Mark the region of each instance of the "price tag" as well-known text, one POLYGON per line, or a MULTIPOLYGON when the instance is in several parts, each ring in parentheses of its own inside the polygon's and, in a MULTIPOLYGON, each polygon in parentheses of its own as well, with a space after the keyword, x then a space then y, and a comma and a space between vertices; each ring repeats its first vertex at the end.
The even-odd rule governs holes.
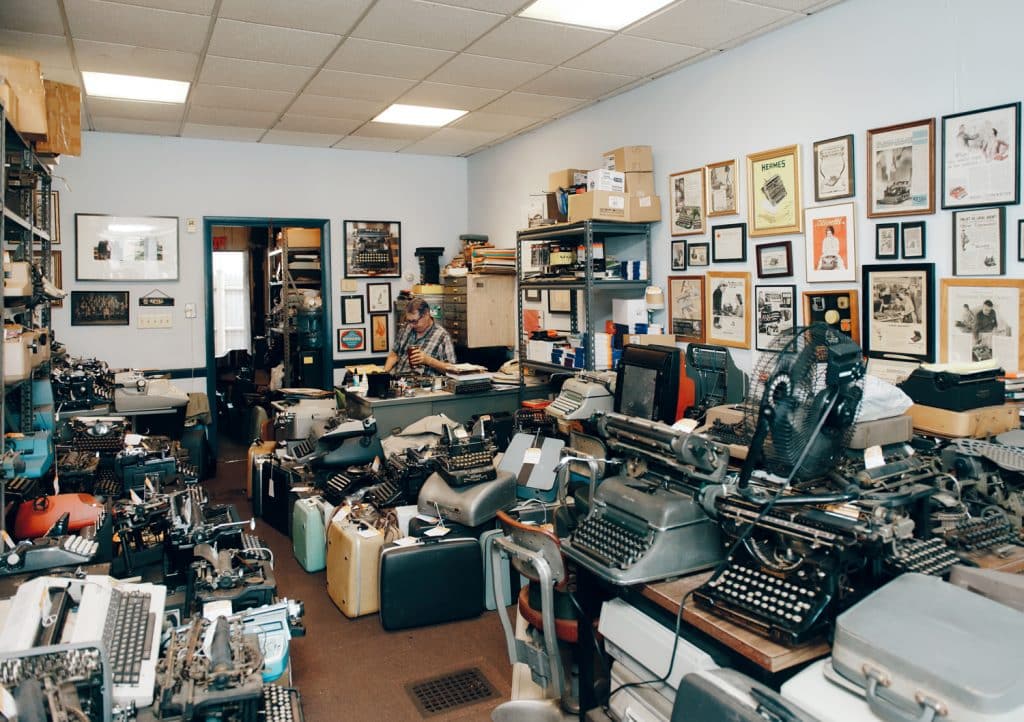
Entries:
POLYGON ((442 537, 446 535, 450 532, 449 528, 442 526, 437 526, 427 530, 424 534, 425 536, 434 537, 442 537))
POLYGON ((379 532, 376 528, 370 527, 368 528, 362 528, 357 532, 360 537, 367 538, 373 538, 377 536, 379 532))
POLYGON ((535 447, 531 447, 525 451, 523 463, 526 464, 538 464, 541 459, 541 448, 535 447))
POLYGON ((410 536, 406 536, 398 539, 393 542, 396 546, 404 547, 416 545, 419 541, 415 538, 410 536))
POLYGON ((884 465, 885 461, 882 452, 881 446, 875 445, 864 450, 864 461, 866 469, 870 469, 877 468, 884 465))

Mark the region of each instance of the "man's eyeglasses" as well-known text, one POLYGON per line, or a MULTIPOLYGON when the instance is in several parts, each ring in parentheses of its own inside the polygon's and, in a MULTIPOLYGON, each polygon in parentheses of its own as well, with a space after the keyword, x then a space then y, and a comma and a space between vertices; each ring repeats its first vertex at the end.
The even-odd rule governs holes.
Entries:
POLYGON ((419 321, 422 317, 411 318, 407 317, 405 319, 405 324, 410 325, 414 325, 419 322, 419 321))

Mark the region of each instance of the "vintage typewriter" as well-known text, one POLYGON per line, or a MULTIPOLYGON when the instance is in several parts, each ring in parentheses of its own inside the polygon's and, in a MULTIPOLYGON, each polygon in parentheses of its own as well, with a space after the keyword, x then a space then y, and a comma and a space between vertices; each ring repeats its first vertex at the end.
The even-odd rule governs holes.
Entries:
POLYGON ((300 692, 295 688, 285 687, 274 684, 265 684, 263 691, 262 719, 268 722, 304 722, 304 716, 302 710, 300 692))
POLYGON ((925 364, 917 368, 900 384, 900 388, 917 404, 959 412, 987 406, 1004 404, 1005 398, 1005 383, 1001 378, 1003 371, 997 363, 990 361, 959 365, 951 364, 941 365, 925 364))
MULTIPOLYGON (((693 343, 687 346, 685 361, 685 372, 694 383, 694 404, 686 412, 686 418, 703 420, 709 409, 724 404, 737 403, 743 400, 745 392, 745 378, 743 372, 736 367, 728 348, 721 346, 693 343)), ((736 443, 731 440, 724 443, 736 443)))
POLYGON ((406 503, 414 503, 423 485, 437 467, 431 454, 409 449, 403 453, 395 454, 388 458, 385 467, 385 473, 388 478, 396 483, 401 490, 406 503))
POLYGON ((389 231, 364 228, 356 230, 354 240, 355 248, 352 258, 353 268, 369 273, 381 272, 390 269, 394 263, 389 243, 390 237, 389 231))
POLYGON ((999 508, 1013 527, 1019 532, 1024 522, 1024 447, 971 439, 955 439, 940 451, 940 461, 943 469, 954 475, 959 483, 960 497, 976 517, 985 514, 985 510, 991 507, 999 508))
POLYGON ((761 192, 772 206, 776 206, 787 197, 788 193, 784 182, 779 174, 774 174, 765 181, 761 188, 761 192))
POLYGON ((107 722, 112 719, 111 702, 111 672, 104 647, 96 642, 36 646, 23 650, 0 653, 0 683, 18 703, 16 719, 52 722, 76 720, 80 722, 107 722))
POLYGON ((445 390, 454 394, 464 394, 481 392, 490 390, 493 386, 493 379, 489 376, 484 377, 480 376, 474 377, 459 377, 447 376, 444 381, 445 385, 445 390))
POLYGON ((599 411, 609 412, 614 408, 614 375, 597 372, 582 372, 576 376, 568 379, 564 382, 557 398, 545 408, 545 413, 555 419, 563 433, 567 433, 569 421, 588 421, 599 411))
POLYGON ((330 504, 337 506, 343 503, 344 499, 358 491, 380 482, 380 476, 374 465, 348 467, 345 471, 331 475, 322 484, 322 492, 324 497, 330 504))
POLYGON ((461 426, 455 428, 445 425, 442 438, 434 449, 434 458, 438 472, 451 487, 465 486, 485 481, 490 481, 496 478, 496 470, 493 462, 496 450, 492 443, 484 437, 472 436, 461 426))
POLYGON ((276 593, 276 580, 271 562, 263 558, 262 547, 237 549, 216 549, 208 544, 197 544, 193 550, 194 560, 190 567, 189 581, 186 593, 186 606, 201 611, 203 604, 216 601, 229 601, 234 612, 271 603, 276 593))
POLYGON ((114 375, 104 362, 93 359, 65 358, 55 358, 51 374, 55 406, 60 411, 77 411, 91 409, 111 403, 114 387, 114 375))
POLYGON ((103 452, 118 452, 124 447, 124 438, 127 431, 127 424, 124 417, 76 417, 71 419, 69 423, 72 432, 71 449, 78 451, 103 452))

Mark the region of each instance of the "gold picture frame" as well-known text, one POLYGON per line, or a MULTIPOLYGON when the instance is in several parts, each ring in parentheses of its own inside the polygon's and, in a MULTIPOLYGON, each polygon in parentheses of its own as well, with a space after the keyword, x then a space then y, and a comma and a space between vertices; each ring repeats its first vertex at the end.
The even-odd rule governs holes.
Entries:
POLYGON ((670 209, 669 214, 671 235, 674 237, 703 234, 707 228, 707 218, 705 202, 705 180, 703 167, 669 174, 670 209))
POLYGON ((931 214, 935 212, 935 118, 928 118, 916 121, 868 130, 866 147, 867 157, 867 217, 872 218, 931 214))
POLYGON ((747 155, 748 235, 754 237, 789 234, 802 232, 803 210, 800 183, 800 145, 790 145, 747 155))
POLYGON ((707 192, 706 216, 711 217, 734 215, 738 213, 738 197, 739 189, 738 162, 734 158, 726 161, 711 163, 705 166, 705 184, 707 192))
POLYGON ((751 274, 747 272, 708 271, 705 275, 705 316, 711 321, 707 325, 705 337, 707 343, 739 348, 749 349, 751 345, 750 322, 751 310, 751 274))
POLYGON ((996 360, 1008 372, 1018 372, 1024 369, 1024 280, 1009 278, 942 278, 940 282, 940 312, 939 357, 941 362, 996 360), (991 328, 979 329, 979 314, 990 314, 991 328), (1004 352, 1016 343, 1016 356, 1004 352))

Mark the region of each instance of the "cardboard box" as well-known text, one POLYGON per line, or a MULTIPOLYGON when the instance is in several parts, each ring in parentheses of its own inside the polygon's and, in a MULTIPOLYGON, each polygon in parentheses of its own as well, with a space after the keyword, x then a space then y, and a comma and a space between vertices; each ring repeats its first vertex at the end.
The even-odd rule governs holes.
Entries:
POLYGON ((647 324, 648 320, 647 307, 644 299, 632 299, 612 298, 612 319, 614 323, 631 326, 635 324, 647 324))
POLYGON ((588 191, 601 191, 626 192, 625 184, 626 182, 625 173, 617 171, 611 171, 603 169, 599 169, 587 172, 587 185, 588 191))
POLYGON ((290 227, 285 229, 287 243, 289 248, 311 248, 320 249, 321 245, 320 230, 316 228, 306 228, 290 227))
POLYGON ((39 62, 32 60, 10 56, 0 55, 0 75, 4 76, 18 98, 18 123, 17 128, 29 141, 45 140, 47 135, 47 120, 45 92, 39 62))
POLYGON ((579 185, 587 183, 587 171, 572 168, 555 171, 549 174, 549 178, 547 192, 555 192, 561 188, 568 188, 574 185, 579 185))
POLYGON ((655 182, 653 172, 646 171, 644 172, 629 172, 625 173, 625 192, 636 195, 654 196, 655 192, 654 186, 655 182))
POLYGON ((661 211, 660 198, 655 195, 646 196, 637 195, 630 193, 628 196, 628 209, 627 220, 634 222, 656 222, 661 220, 661 211))
POLYGON ((605 168, 622 172, 649 172, 654 170, 651 146, 625 146, 604 153, 605 163, 605 168))
POLYGON ((593 191, 593 192, 569 195, 568 212, 568 222, 573 222, 591 219, 599 220, 622 221, 628 221, 629 200, 627 195, 623 193, 604 191, 593 191))
POLYGON ((14 127, 18 127, 18 97, 11 86, 7 81, 5 77, 0 77, 0 103, 3 107, 6 115, 14 127))
POLYGON ((81 90, 77 86, 44 80, 47 118, 47 140, 37 142, 36 149, 37 153, 76 156, 81 155, 81 90))

